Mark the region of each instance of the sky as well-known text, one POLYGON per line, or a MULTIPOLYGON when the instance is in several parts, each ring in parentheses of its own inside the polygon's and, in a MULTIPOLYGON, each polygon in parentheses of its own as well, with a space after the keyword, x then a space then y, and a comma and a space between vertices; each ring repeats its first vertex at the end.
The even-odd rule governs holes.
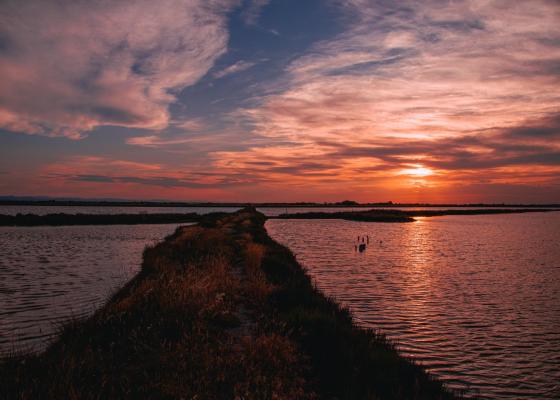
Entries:
POLYGON ((556 0, 391 1, 385 0, 60 0, 3 0, 0 4, 0 195, 205 201, 380 201, 449 203, 560 203, 560 2, 556 0))

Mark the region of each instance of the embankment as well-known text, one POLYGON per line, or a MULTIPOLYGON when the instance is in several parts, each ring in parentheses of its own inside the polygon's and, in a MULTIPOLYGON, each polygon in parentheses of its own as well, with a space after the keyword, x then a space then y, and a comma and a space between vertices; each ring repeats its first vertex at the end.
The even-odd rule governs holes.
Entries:
POLYGON ((141 272, 89 319, 67 323, 53 344, 41 355, 14 355, 0 363, 0 388, 3 398, 78 398, 82 399, 115 398, 256 399, 450 399, 454 396, 416 365, 398 354, 393 345, 380 334, 356 327, 349 312, 319 292, 289 250, 273 241, 264 228, 265 216, 251 208, 233 214, 203 217, 198 225, 180 228, 162 243, 146 249, 141 272))
POLYGON ((364 211, 328 212, 317 212, 287 213, 269 218, 292 219, 338 219, 354 221, 373 222, 413 222, 415 217, 430 217, 452 215, 474 215, 497 214, 527 213, 532 212, 547 212, 560 211, 560 209, 544 209, 530 208, 528 209, 458 209, 436 210, 406 210, 384 209, 372 209, 364 211))

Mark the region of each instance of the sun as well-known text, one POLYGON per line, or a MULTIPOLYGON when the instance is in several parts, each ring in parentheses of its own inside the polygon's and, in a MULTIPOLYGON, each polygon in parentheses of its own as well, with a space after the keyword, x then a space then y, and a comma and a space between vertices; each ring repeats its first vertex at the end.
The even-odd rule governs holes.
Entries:
POLYGON ((434 171, 428 168, 424 167, 420 165, 414 165, 414 168, 410 168, 404 169, 399 172, 399 174, 403 175, 407 175, 415 177, 425 177, 430 176, 434 174, 434 171))

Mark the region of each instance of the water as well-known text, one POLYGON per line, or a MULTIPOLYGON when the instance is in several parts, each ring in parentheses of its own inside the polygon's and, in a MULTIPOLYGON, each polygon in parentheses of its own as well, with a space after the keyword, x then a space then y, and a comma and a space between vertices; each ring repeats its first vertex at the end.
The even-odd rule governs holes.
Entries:
POLYGON ((140 214, 147 213, 151 214, 158 213, 192 213, 207 214, 213 212, 233 212, 239 209, 231 207, 134 207, 126 206, 122 207, 104 206, 47 206, 25 205, 0 205, 0 214, 6 215, 27 214, 43 215, 60 213, 73 214, 140 214))
MULTIPOLYGON (((237 207, 134 207, 126 206, 122 207, 104 206, 47 206, 25 205, 0 205, 0 214, 6 215, 27 214, 43 215, 60 213, 73 214, 134 214, 147 213, 151 214, 156 213, 190 213, 207 214, 213 212, 233 212, 240 209, 237 207)), ((371 209, 370 207, 281 207, 262 207, 257 210, 268 216, 275 216, 285 213, 328 212, 355 211, 371 209)), ((409 211, 426 209, 426 207, 409 207, 405 208, 393 207, 388 209, 409 210, 409 211)), ((486 207, 453 207, 453 209, 478 209, 486 207)), ((429 210, 442 210, 449 209, 449 207, 430 207, 429 210)), ((377 209, 386 209, 386 207, 374 207, 377 209)), ((502 207, 505 208, 519 208, 517 207, 502 207)))
MULTIPOLYGON (((0 213, 5 215, 28 214, 43 215, 60 213, 73 214, 137 214, 146 213, 150 214, 159 213, 191 213, 206 214, 214 212, 234 212, 240 209, 239 207, 135 207, 125 206, 121 207, 105 206, 47 206, 25 205, 0 205, 0 213)), ((286 212, 297 213, 312 211, 325 212, 348 211, 356 210, 359 208, 335 208, 331 207, 317 208, 273 207, 265 207, 258 210, 266 215, 275 216, 286 212)))
POLYGON ((560 399, 560 242, 560 212, 504 215, 456 216, 421 218, 415 223, 369 223, 334 220, 269 220, 266 224, 269 234, 278 241, 288 246, 307 269, 320 289, 351 308, 359 324, 381 330, 397 342, 401 352, 416 359, 453 388, 470 388, 470 394, 493 399, 560 399), (358 235, 370 235, 370 245, 364 253, 355 252, 354 248, 358 235))
POLYGON ((61 322, 71 317, 87 316, 102 305, 106 299, 139 271, 144 247, 159 241, 176 230, 177 224, 159 225, 68 226, 62 227, 0 227, 0 355, 16 349, 39 350, 44 348, 61 322))

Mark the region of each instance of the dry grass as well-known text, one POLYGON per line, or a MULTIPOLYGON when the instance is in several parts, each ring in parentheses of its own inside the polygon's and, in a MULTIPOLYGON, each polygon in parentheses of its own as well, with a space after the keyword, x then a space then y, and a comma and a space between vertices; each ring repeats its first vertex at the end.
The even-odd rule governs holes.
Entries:
POLYGON ((262 304, 268 297, 273 290, 273 286, 268 281, 264 272, 261 267, 262 261, 266 250, 263 245, 251 242, 246 245, 245 256, 246 262, 247 284, 248 294, 253 303, 262 304))

